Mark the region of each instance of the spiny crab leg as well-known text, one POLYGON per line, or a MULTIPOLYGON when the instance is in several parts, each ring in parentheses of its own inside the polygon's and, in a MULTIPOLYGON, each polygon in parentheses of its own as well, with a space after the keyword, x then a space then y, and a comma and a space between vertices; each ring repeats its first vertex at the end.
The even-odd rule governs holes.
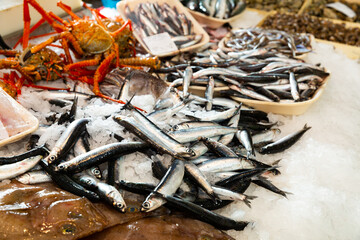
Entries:
POLYGON ((72 12, 71 7, 65 4, 60 1, 58 1, 57 4, 57 6, 63 9, 66 13, 70 15, 73 20, 80 20, 81 18, 74 13, 72 12))
MULTIPOLYGON (((48 13, 34 0, 23 0, 27 3, 28 3, 36 9, 42 16, 56 31, 60 33, 61 32, 66 31, 67 29, 66 27, 59 24, 53 20, 49 13, 48 13)), ((25 8, 25 5, 24 6, 25 8)))
POLYGON ((29 11, 29 7, 27 3, 27 0, 24 0, 23 3, 23 19, 24 23, 23 40, 23 49, 26 49, 28 45, 28 43, 30 32, 30 24, 31 20, 29 11))

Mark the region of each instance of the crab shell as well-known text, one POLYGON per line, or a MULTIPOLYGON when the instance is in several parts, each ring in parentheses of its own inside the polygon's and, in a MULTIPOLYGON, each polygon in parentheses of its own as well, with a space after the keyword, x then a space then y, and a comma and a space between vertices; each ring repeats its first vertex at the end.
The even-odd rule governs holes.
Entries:
POLYGON ((30 47, 21 54, 20 59, 20 63, 24 69, 30 75, 34 78, 35 81, 46 80, 55 80, 61 78, 61 73, 63 72, 63 68, 64 64, 63 61, 58 54, 57 54, 52 50, 48 48, 42 48, 39 52, 32 54, 30 51, 30 47))

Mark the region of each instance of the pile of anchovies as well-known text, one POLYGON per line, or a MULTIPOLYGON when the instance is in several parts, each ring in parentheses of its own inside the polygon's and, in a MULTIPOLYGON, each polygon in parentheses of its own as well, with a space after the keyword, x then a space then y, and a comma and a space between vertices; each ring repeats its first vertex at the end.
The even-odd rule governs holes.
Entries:
MULTIPOLYGON (((123 110, 113 114, 112 119, 133 135, 134 141, 123 141, 120 130, 117 137, 119 141, 91 149, 86 126, 93 120, 86 118, 75 119, 77 98, 73 101, 71 109, 62 114, 56 121, 57 124, 65 124, 66 129, 50 149, 46 145, 36 146, 39 136, 33 135, 29 141, 30 150, 17 156, 0 157, 0 180, 15 178, 26 185, 52 181, 63 189, 93 201, 103 200, 122 213, 126 211, 126 204, 120 190, 124 190, 141 194, 147 197, 142 205, 141 211, 152 211, 163 205, 189 213, 194 217, 224 230, 232 229, 243 230, 249 222, 233 220, 211 211, 227 205, 234 201, 244 201, 248 206, 254 197, 243 194, 251 182, 283 196, 287 196, 285 192, 273 185, 263 174, 280 174, 276 161, 270 165, 254 159, 256 151, 262 154, 270 154, 280 152, 292 146, 310 128, 305 125, 303 129, 281 138, 278 137, 280 131, 275 123, 270 122, 265 112, 244 108, 240 103, 224 98, 212 98, 210 92, 206 100, 188 92, 170 88, 167 95, 156 103, 156 110, 147 114, 138 110, 129 102, 123 106, 123 110), (142 152, 153 157, 152 172, 160 181, 156 186, 148 183, 128 182, 115 178, 115 160, 135 152, 142 152), (156 123, 179 114, 183 110, 187 110, 180 114, 185 116, 183 121, 161 129, 156 123), (165 154, 172 157, 170 166, 161 160, 156 158, 157 154, 165 154), (102 172, 98 165, 107 163, 107 179, 102 179, 102 172), (204 107, 209 111, 201 112, 192 110, 204 107)), ((59 106, 69 105, 68 101, 53 99, 50 103, 59 106)), ((71 96, 75 93, 62 93, 71 96)))
POLYGON ((300 56, 311 51, 311 39, 310 35, 306 34, 289 34, 283 31, 276 30, 272 29, 266 30, 259 28, 249 28, 247 29, 235 29, 229 32, 227 36, 220 41, 219 46, 223 51, 230 52, 244 50, 249 50, 253 49, 264 48, 270 51, 273 49, 277 52, 293 57, 300 56))
POLYGON ((241 13, 245 9, 246 5, 244 1, 240 0, 182 0, 181 2, 187 7, 191 10, 200 12, 208 16, 213 17, 220 19, 227 19, 231 17, 235 16, 241 13))
POLYGON ((125 13, 127 18, 131 20, 135 31, 139 34, 142 39, 147 36, 150 36, 166 32, 170 35, 172 40, 176 44, 179 49, 186 48, 194 45, 201 41, 202 37, 202 34, 198 34, 194 31, 194 27, 192 22, 184 13, 180 13, 176 7, 172 7, 165 3, 161 5, 157 3, 150 3, 142 3, 137 5, 133 12, 127 4, 125 7, 125 13))
POLYGON ((170 86, 177 87, 183 85, 185 89, 190 85, 207 86, 206 92, 213 91, 213 87, 219 87, 228 86, 228 90, 221 90, 220 95, 227 97, 235 97, 270 102, 289 103, 309 100, 324 82, 329 74, 323 67, 306 63, 301 59, 293 57, 310 50, 291 35, 278 31, 270 31, 255 29, 248 29, 246 30, 235 30, 232 34, 242 33, 237 37, 231 37, 229 41, 220 40, 218 50, 206 49, 205 51, 194 53, 178 58, 174 59, 168 63, 169 67, 157 70, 157 72, 168 73, 167 81, 171 82, 170 86), (257 45, 250 49, 245 48, 246 44, 257 45), (183 74, 175 69, 185 69, 183 74), (262 31, 261 35, 258 31, 262 31))

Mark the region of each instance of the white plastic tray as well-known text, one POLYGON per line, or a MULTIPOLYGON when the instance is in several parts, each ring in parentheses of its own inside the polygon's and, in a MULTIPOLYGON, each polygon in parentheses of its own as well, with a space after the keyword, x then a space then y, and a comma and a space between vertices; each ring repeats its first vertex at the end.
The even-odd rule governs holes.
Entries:
POLYGON ((2 140, 0 137, 0 147, 5 145, 16 141, 35 131, 39 125, 39 120, 35 117, 15 100, 11 97, 0 87, 0 119, 3 124, 5 128, 9 128, 10 124, 7 123, 11 123, 12 128, 8 132, 10 136, 2 140), (16 126, 12 126, 17 122, 16 126))

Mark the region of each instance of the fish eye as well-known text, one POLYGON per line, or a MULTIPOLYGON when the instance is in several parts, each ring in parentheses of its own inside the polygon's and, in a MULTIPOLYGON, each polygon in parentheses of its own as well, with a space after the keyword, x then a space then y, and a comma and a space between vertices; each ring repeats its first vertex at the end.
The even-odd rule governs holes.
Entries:
POLYGON ((92 172, 96 175, 99 175, 100 174, 100 170, 96 169, 92 172))
POLYGON ((191 149, 189 149, 186 151, 192 155, 190 156, 195 156, 195 152, 191 149))
POLYGON ((74 234, 76 231, 76 226, 72 224, 64 224, 61 229, 61 231, 63 235, 67 235, 74 234))
POLYGON ((115 206, 120 209, 124 207, 122 203, 115 203, 115 206))
MULTIPOLYGON (((56 156, 55 155, 51 155, 49 158, 50 161, 52 162, 56 160, 56 156)), ((60 165, 59 168, 61 167, 60 165)))
POLYGON ((150 208, 150 203, 147 201, 142 204, 144 208, 148 208, 146 209, 150 208))

